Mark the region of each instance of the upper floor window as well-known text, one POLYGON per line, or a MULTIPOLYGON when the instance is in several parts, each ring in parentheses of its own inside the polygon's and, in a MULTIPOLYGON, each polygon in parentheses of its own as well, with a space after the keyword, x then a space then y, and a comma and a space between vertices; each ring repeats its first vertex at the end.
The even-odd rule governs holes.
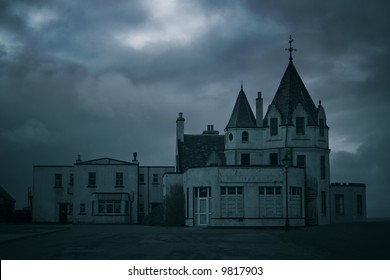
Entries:
POLYGON ((278 164, 278 154, 276 153, 271 153, 270 156, 270 165, 275 166, 279 165, 278 164))
POLYGON ((54 186, 60 188, 58 187, 62 187, 62 174, 58 173, 56 174, 55 175, 55 179, 54 186))
POLYGON ((116 175, 116 186, 123 186, 123 173, 121 172, 117 172, 116 175))
POLYGON ((325 156, 321 156, 320 159, 320 171, 321 179, 325 179, 326 175, 325 160, 325 156))
POLYGON ((72 173, 70 173, 69 180, 69 185, 73 186, 74 184, 74 174, 72 173))
POLYGON ((245 132, 242 132, 242 143, 248 143, 249 141, 249 133, 247 131, 243 131, 245 132))
POLYGON ((305 167, 306 165, 306 159, 305 155, 297 155, 297 166, 300 167, 305 167))
POLYGON ((159 178, 158 174, 153 174, 153 182, 152 180, 153 184, 158 184, 159 182, 159 178))
POLYGON ((244 154, 241 154, 241 165, 245 166, 249 166, 250 164, 250 154, 246 153, 242 153, 244 154))
POLYGON ((139 182, 140 184, 144 184, 145 182, 144 178, 144 174, 139 174, 139 182))
POLYGON ((96 172, 89 172, 88 175, 88 186, 96 186, 96 172))
POLYGON ((320 118, 319 121, 319 133, 321 137, 324 137, 325 135, 325 120, 322 118, 320 118))
POLYGON ((278 135, 278 119, 276 118, 271 118, 270 121, 270 136, 274 136, 278 135))
POLYGON ((304 135, 305 133, 305 121, 304 117, 296 117, 296 134, 304 135))

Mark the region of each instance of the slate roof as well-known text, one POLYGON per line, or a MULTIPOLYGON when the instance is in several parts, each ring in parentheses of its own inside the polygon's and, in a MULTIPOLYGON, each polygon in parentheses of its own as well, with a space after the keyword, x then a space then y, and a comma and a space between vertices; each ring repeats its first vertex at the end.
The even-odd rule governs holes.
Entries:
POLYGON ((242 87, 239 93, 233 110, 229 121, 225 129, 230 128, 245 128, 256 127, 256 120, 251 108, 244 91, 242 87))
POLYGON ((179 163, 179 170, 183 172, 190 168, 197 167, 203 167, 207 166, 214 165, 216 158, 220 159, 222 166, 225 162, 224 149, 224 135, 219 135, 205 134, 203 135, 184 135, 184 142, 178 141, 179 163), (213 156, 214 151, 218 157, 213 156))
POLYGON ((284 74, 282 78, 279 86, 273 100, 270 105, 267 112, 265 118, 267 118, 268 112, 274 104, 281 115, 281 125, 292 124, 292 114, 296 108, 298 104, 301 104, 303 108, 304 108, 308 115, 308 124, 311 125, 316 124, 317 114, 317 109, 303 82, 298 73, 295 67, 291 61, 290 61, 284 74))

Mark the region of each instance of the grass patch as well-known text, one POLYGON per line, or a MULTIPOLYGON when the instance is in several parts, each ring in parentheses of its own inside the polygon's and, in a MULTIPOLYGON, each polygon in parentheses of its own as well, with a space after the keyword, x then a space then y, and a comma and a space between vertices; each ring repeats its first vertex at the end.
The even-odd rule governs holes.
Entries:
POLYGON ((350 259, 354 260, 361 259, 390 259, 390 222, 368 222, 365 223, 337 224, 311 227, 299 229, 294 229, 289 232, 280 234, 279 237, 283 242, 293 243, 316 251, 327 259, 350 259))

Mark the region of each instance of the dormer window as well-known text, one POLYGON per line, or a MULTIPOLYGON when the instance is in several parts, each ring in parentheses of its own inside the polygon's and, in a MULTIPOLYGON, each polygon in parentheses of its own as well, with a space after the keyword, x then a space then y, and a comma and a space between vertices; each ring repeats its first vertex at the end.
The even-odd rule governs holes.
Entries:
POLYGON ((242 143, 248 143, 249 141, 249 135, 247 131, 243 131, 245 132, 242 132, 242 143))
POLYGON ((299 135, 304 135, 305 133, 305 121, 304 117, 296 117, 296 134, 299 135))

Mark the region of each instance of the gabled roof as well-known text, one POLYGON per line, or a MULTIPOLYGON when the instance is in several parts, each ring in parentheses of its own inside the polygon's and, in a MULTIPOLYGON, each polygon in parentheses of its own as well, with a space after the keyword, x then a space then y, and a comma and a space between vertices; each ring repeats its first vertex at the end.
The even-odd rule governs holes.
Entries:
MULTIPOLYGON (((282 78, 279 86, 273 100, 270 105, 268 110, 272 107, 274 104, 281 115, 281 125, 285 125, 292 124, 292 114, 296 108, 300 103, 308 115, 308 124, 311 125, 316 124, 317 113, 317 109, 305 86, 291 60, 282 78)), ((269 110, 265 117, 267 117, 269 110)))
POLYGON ((210 166, 210 164, 214 164, 214 162, 210 162, 210 159, 214 158, 219 158, 223 166, 225 160, 224 151, 224 135, 215 135, 205 134, 203 135, 184 135, 184 142, 178 141, 179 169, 182 173, 183 172, 190 168, 197 167, 201 167, 210 166), (216 153, 217 157, 213 156, 213 153, 216 153))
POLYGON ((105 157, 106 158, 102 158, 93 160, 77 162, 76 164, 81 165, 125 165, 134 164, 129 162, 114 159, 105 157))
POLYGON ((245 128, 256 127, 256 120, 251 108, 244 91, 243 90, 242 85, 239 93, 232 113, 229 121, 225 129, 230 128, 245 128))
POLYGON ((15 201, 15 200, 1 185, 0 188, 0 197, 3 197, 6 202, 9 202, 14 203, 15 201))

